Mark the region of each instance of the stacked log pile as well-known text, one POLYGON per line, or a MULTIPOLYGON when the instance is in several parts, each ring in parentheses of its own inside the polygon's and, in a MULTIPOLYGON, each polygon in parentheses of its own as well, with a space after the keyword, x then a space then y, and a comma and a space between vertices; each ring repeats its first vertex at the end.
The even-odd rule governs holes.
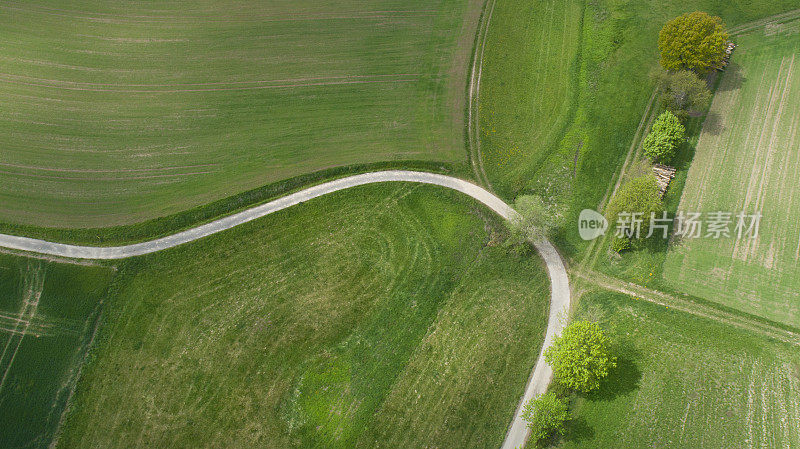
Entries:
POLYGON ((732 42, 728 42, 726 48, 724 57, 720 66, 715 67, 717 71, 722 71, 729 64, 731 56, 732 56, 733 52, 737 46, 737 45, 732 42))
POLYGON ((656 178, 659 189, 659 194, 662 199, 671 181, 675 177, 676 168, 669 166, 661 164, 655 164, 653 167, 653 172, 656 178))

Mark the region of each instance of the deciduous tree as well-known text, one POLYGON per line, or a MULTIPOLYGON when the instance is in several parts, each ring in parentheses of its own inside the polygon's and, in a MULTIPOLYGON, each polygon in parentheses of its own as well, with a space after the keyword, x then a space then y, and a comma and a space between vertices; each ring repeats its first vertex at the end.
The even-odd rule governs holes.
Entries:
MULTIPOLYGON (((653 175, 646 175, 632 180, 622 185, 606 207, 606 217, 613 232, 616 228, 621 213, 625 212, 630 214, 639 213, 642 220, 639 234, 640 238, 646 237, 649 231, 651 214, 661 218, 664 207, 658 192, 658 185, 653 175)), ((630 244, 618 243, 614 249, 618 251, 631 248, 630 244)))
POLYGON ((535 441, 539 441, 549 437, 554 434, 564 435, 565 431, 564 423, 569 419, 568 407, 566 401, 552 392, 548 392, 527 402, 524 407, 522 417, 528 422, 528 426, 531 430, 531 438, 535 441))
POLYGON ((678 146, 685 141, 685 128, 677 117, 669 111, 664 111, 654 122, 649 133, 644 140, 643 147, 645 154, 654 161, 664 163, 670 163, 674 157, 678 146))
POLYGON ((554 340, 553 344, 545 353, 546 360, 552 367, 557 381, 565 386, 581 392, 589 392, 598 388, 601 380, 607 376, 610 370, 616 366, 616 358, 610 354, 610 340, 597 323, 586 321, 575 321, 566 327, 561 335, 554 340))
POLYGON ((699 114, 707 108, 711 98, 711 94, 705 81, 697 76, 695 73, 687 70, 682 70, 675 72, 669 72, 662 69, 655 73, 654 77, 658 83, 661 93, 661 101, 664 106, 674 114, 680 118, 684 118, 692 114, 699 114))
POLYGON ((729 36, 721 18, 697 11, 684 14, 667 22, 660 32, 659 37, 659 48, 661 52, 661 64, 665 69, 673 71, 685 69, 692 70, 701 74, 707 73, 714 68, 720 66, 723 61, 729 36))

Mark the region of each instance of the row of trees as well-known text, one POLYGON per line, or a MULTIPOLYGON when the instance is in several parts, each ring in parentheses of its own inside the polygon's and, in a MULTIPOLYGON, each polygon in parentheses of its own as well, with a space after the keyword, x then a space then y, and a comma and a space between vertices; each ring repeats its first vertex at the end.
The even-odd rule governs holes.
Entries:
POLYGON ((711 72, 721 67, 725 60, 729 37, 721 18, 697 11, 679 16, 667 22, 659 34, 659 48, 661 52, 661 69, 653 75, 659 87, 661 103, 666 110, 656 121, 643 144, 645 153, 653 161, 668 164, 672 162, 679 146, 685 139, 685 129, 681 122, 692 116, 700 116, 708 106, 711 96, 705 77, 711 72))
MULTIPOLYGON (((672 162, 680 145, 686 141, 686 129, 682 121, 701 114, 708 107, 711 97, 705 78, 710 72, 721 67, 725 60, 729 36, 721 19, 702 12, 695 12, 682 15, 668 22, 658 35, 662 69, 653 74, 659 87, 661 104, 664 110, 654 122, 643 142, 643 149, 647 157, 655 162, 668 164, 672 162)), ((572 392, 585 394, 601 388, 602 381, 616 365, 616 359, 611 353, 610 340, 596 322, 577 321, 570 324, 545 353, 545 359, 553 368, 555 382, 564 388, 550 391, 528 402, 524 407, 523 416, 528 422, 534 442, 540 442, 555 434, 563 435, 566 431, 565 424, 570 418, 568 396, 572 392)), ((616 223, 621 213, 641 213, 643 217, 660 216, 665 211, 656 180, 651 174, 633 179, 622 185, 607 206, 606 213, 609 223, 616 223)), ((538 197, 519 197, 516 206, 523 216, 511 229, 519 240, 529 235, 531 229, 550 230, 555 224, 547 205, 538 197)), ((632 239, 618 236, 613 242, 613 249, 618 252, 633 247, 632 239)), ((650 220, 642 220, 639 234, 646 237, 649 233, 650 220)))
MULTIPOLYGON (((565 328, 562 334, 554 340, 553 344, 545 353, 545 359, 553 369, 555 382, 561 385, 568 392, 588 393, 600 388, 602 381, 616 365, 616 358, 611 353, 611 341, 597 323, 586 321, 575 321, 565 328)), ((524 407, 523 416, 531 430, 531 436, 535 442, 540 442, 555 434, 563 435, 566 431, 565 424, 569 419, 568 400, 564 393, 558 394, 552 390, 529 401, 524 407)))
MULTIPOLYGON (((693 117, 700 117, 709 105, 712 96, 705 76, 724 65, 729 36, 721 19, 703 12, 691 12, 672 19, 661 30, 658 43, 661 54, 661 68, 653 74, 659 88, 661 105, 664 110, 654 122, 642 145, 644 153, 652 162, 667 164, 673 163, 682 144, 687 140, 684 122, 693 117)), ((618 222, 621 213, 641 213, 642 220, 639 235, 639 240, 649 235, 649 217, 653 214, 659 218, 664 210, 656 179, 650 175, 633 179, 622 185, 607 206, 606 216, 612 226, 618 222)), ((619 252, 635 247, 637 240, 628 236, 615 236, 611 246, 614 251, 619 252)))

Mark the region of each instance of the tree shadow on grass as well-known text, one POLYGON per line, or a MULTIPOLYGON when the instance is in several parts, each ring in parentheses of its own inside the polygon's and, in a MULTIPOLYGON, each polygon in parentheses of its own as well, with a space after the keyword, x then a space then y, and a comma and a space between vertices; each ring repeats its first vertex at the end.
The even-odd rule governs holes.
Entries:
POLYGON ((746 79, 740 65, 732 61, 724 70, 723 79, 719 84, 717 88, 717 92, 723 92, 737 90, 742 87, 746 79))
POLYGON ((707 115, 703 125, 702 131, 710 134, 716 136, 722 133, 725 129, 724 122, 723 124, 722 117, 717 112, 710 111, 707 115))
POLYGON ((536 449, 537 448, 553 448, 560 447, 564 442, 579 443, 593 439, 595 435, 594 430, 586 421, 583 417, 575 417, 567 420, 564 424, 565 435, 554 434, 549 437, 542 440, 536 441, 531 440, 526 448, 536 449))
POLYGON ((592 439, 595 435, 595 431, 586 421, 582 416, 568 420, 565 424, 565 430, 566 428, 565 436, 561 439, 566 442, 579 443, 592 439))
POLYGON ((593 401, 610 401, 634 391, 639 388, 642 375, 641 371, 633 360, 636 358, 630 355, 631 350, 627 349, 627 354, 618 356, 617 361, 617 366, 610 372, 608 377, 602 382, 599 389, 585 395, 586 398, 593 401))

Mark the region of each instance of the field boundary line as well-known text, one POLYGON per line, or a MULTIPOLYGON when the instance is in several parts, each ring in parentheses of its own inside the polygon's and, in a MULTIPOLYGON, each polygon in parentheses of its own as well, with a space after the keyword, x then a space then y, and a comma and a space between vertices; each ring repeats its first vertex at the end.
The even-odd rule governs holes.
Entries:
POLYGON ((608 290, 629 295, 629 296, 683 312, 729 325, 800 347, 800 334, 792 331, 756 321, 730 312, 660 291, 646 287, 630 282, 624 281, 597 271, 590 270, 586 271, 572 271, 573 275, 589 284, 608 290))
POLYGON ((469 85, 467 127, 468 153, 474 174, 478 182, 491 191, 493 189, 484 168, 480 145, 479 107, 480 83, 482 72, 485 46, 489 30, 491 19, 496 2, 496 0, 487 0, 475 41, 475 47, 469 85))
POLYGON ((734 36, 747 33, 756 30, 759 26, 764 26, 770 23, 781 23, 800 18, 800 9, 794 9, 767 17, 751 22, 732 27, 728 31, 731 36, 734 36))

